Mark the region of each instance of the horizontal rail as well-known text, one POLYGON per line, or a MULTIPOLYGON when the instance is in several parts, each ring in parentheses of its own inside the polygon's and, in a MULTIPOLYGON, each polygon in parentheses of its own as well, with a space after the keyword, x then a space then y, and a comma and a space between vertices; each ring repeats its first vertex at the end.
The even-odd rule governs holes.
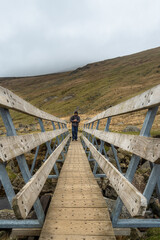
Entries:
POLYGON ((160 225, 160 219, 119 219, 118 222, 113 224, 114 227, 119 228, 125 228, 123 227, 132 228, 153 228, 158 227, 159 229, 160 225))
POLYGON ((1 87, 0 88, 0 107, 11 109, 22 112, 29 115, 39 118, 56 122, 58 122, 66 124, 67 123, 63 120, 54 116, 39 109, 34 106, 21 98, 9 90, 5 88, 1 87))
POLYGON ((54 151, 45 162, 33 176, 29 181, 19 192, 13 199, 12 204, 16 217, 20 219, 22 218, 25 219, 29 213, 33 205, 42 189, 45 182, 55 163, 63 149, 67 143, 70 137, 70 135, 67 135, 67 136, 63 141, 54 151))
POLYGON ((103 131, 92 129, 90 129, 84 128, 84 131, 108 143, 112 144, 125 150, 135 154, 151 162, 158 164, 160 163, 160 139, 156 138, 147 137, 141 136, 129 135, 117 133, 103 131))
POLYGON ((100 113, 85 123, 86 124, 88 124, 98 120, 110 117, 128 113, 137 111, 154 107, 160 105, 160 85, 156 85, 158 86, 154 87, 147 91, 139 95, 128 100, 110 108, 100 113))
POLYGON ((121 199, 131 215, 131 216, 144 215, 147 205, 147 199, 129 182, 112 164, 99 152, 97 150, 91 142, 83 135, 82 138, 85 143, 90 150, 91 153, 94 158, 97 162, 98 164, 106 175, 115 190, 121 199))
POLYGON ((3 162, 5 162, 15 157, 25 153, 42 144, 68 131, 67 127, 63 129, 59 129, 52 131, 37 133, 24 135, 18 136, 14 136, 0 137, 0 160, 3 162))
POLYGON ((8 229, 17 228, 39 228, 41 229, 42 227, 42 223, 41 225, 37 219, 28 219, 24 220, 10 219, 0 219, 0 228, 3 229, 10 228, 8 229))

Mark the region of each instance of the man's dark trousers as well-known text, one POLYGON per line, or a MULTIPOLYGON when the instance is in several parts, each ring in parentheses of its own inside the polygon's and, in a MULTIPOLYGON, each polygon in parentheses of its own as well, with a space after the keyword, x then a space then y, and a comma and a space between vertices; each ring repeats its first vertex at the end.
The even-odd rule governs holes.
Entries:
POLYGON ((73 126, 72 124, 72 140, 77 140, 78 126, 73 126))

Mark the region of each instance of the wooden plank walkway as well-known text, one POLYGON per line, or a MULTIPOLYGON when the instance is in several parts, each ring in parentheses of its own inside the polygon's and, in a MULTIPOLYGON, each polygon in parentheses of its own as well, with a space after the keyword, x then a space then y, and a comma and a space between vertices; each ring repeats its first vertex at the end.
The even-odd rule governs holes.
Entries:
POLYGON ((65 161, 63 165, 53 197, 50 204, 44 225, 39 240, 49 240, 51 239, 56 240, 115 240, 115 238, 106 203, 103 197, 100 189, 91 171, 89 163, 87 157, 80 141, 75 142, 71 142, 65 161))

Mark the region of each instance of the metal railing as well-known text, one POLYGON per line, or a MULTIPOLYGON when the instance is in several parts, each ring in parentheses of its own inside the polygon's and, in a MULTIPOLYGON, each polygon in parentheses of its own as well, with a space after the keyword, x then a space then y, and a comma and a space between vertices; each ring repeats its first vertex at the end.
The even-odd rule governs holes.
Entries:
POLYGON ((40 201, 38 197, 48 177, 49 178, 58 178, 59 172, 55 161, 59 161, 63 162, 65 157, 64 153, 66 152, 70 138, 66 122, 63 120, 45 112, 40 110, 16 95, 7 89, 0 87, 0 113, 8 135, 4 137, 0 137, 0 180, 5 192, 11 207, 14 211, 17 219, 0 219, 0 228, 30 228, 41 227, 43 224, 45 215, 40 201), (37 133, 21 135, 17 135, 16 129, 12 120, 10 109, 32 116, 37 118, 39 122, 41 133, 37 133), (6 167, 9 161, 16 157, 25 185, 20 191, 19 193, 15 194, 15 192, 7 172, 6 167), (47 149, 44 162, 37 172, 33 175, 37 157, 39 152, 39 146, 45 143, 47 149), (35 148, 36 148, 35 154, 31 168, 30 170, 29 168, 24 154, 35 148), (26 219, 31 209, 33 205, 38 219, 26 219), (53 129, 52 131, 45 131, 43 120, 46 120, 52 123, 53 129), (53 149, 51 146, 51 141, 55 138, 53 149), (55 175, 49 175, 52 169, 54 169, 55 175), (62 159, 57 159, 61 153, 62 159), (59 125, 57 129, 55 123, 59 125))
POLYGON ((160 219, 134 218, 137 216, 144 215, 154 190, 156 189, 158 199, 160 200, 160 138, 150 138, 150 132, 160 104, 160 85, 157 86, 137 96, 110 108, 94 117, 84 124, 82 139, 82 143, 85 150, 88 155, 88 161, 94 161, 94 168, 93 172, 96 177, 107 177, 118 196, 112 216, 112 223, 114 227, 122 228, 133 227, 160 227, 160 219), (143 110, 148 109, 142 128, 140 132, 139 136, 118 133, 110 132, 109 127, 112 119, 110 118, 134 112, 143 110), (131 183, 133 180, 141 158, 142 158, 150 162, 151 172, 143 193, 137 190, 131 183), (117 147, 129 152, 132 154, 128 168, 125 174, 122 172, 119 160, 117 154, 117 147), (104 146, 105 143, 110 144, 116 164, 116 167, 111 163, 104 146), (120 215, 122 211, 123 203, 132 217, 128 219, 121 219, 120 215), (101 119, 107 119, 106 125, 104 131, 98 130, 101 119), (97 174, 98 165, 103 170, 104 174, 97 174), (96 144, 98 139, 100 141, 100 145, 96 144), (93 129, 94 125, 97 128, 93 129))

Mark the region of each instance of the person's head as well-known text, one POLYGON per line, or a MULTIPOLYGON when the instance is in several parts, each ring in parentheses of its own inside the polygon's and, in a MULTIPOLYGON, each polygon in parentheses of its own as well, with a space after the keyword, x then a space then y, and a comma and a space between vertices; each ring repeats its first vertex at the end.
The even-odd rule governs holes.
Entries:
POLYGON ((74 114, 76 116, 78 116, 78 111, 75 111, 74 114))

